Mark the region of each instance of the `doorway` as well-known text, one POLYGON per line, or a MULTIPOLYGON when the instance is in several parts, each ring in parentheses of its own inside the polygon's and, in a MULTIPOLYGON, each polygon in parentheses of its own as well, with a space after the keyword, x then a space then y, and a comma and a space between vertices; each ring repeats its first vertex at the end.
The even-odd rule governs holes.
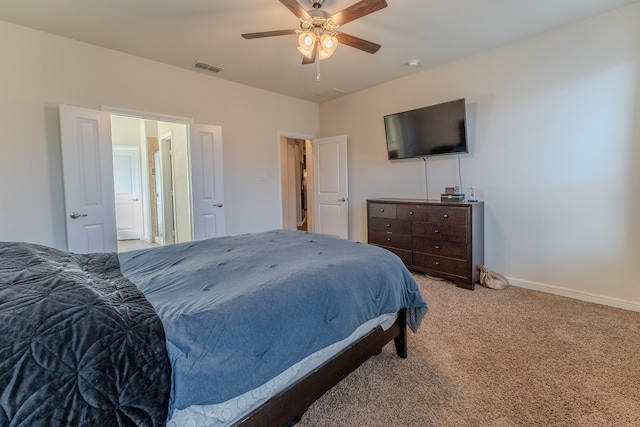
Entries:
POLYGON ((281 159, 280 163, 281 167, 282 221, 283 229, 310 231, 309 220, 308 180, 309 176, 307 166, 307 146, 308 140, 292 138, 282 138, 280 147, 281 159))
POLYGON ((347 135, 321 138, 314 138, 280 134, 278 147, 280 156, 281 200, 281 225, 283 229, 298 229, 300 219, 304 218, 306 226, 305 230, 316 233, 331 235, 345 239, 349 238, 348 167, 347 154, 347 135))
MULTIPOLYGON (((182 213, 186 212, 191 225, 184 236, 177 235, 178 241, 201 240, 225 235, 224 181, 222 146, 222 128, 216 125, 193 124, 190 120, 155 114, 134 112, 103 106, 101 111, 68 105, 59 104, 60 133, 62 150, 64 194, 67 242, 67 251, 78 253, 109 252, 118 251, 115 203, 113 156, 113 141, 144 146, 146 137, 156 137, 171 132, 173 170, 176 206, 180 205, 182 213), (121 119, 134 131, 128 134, 119 126, 112 127, 112 122, 121 119), (182 193, 182 203, 177 201, 180 186, 185 189, 182 193), (178 173, 179 158, 184 159, 183 166, 178 173)), ((152 211, 149 190, 149 173, 151 156, 145 156, 147 160, 141 161, 142 198, 144 217, 144 238, 137 241, 151 243, 151 227, 149 218, 152 211)))
MULTIPOLYGON (((122 210, 116 210, 116 225, 118 237, 118 251, 125 251, 193 240, 192 235, 188 150, 188 129, 186 124, 112 114, 111 118, 112 140, 113 146, 127 147, 129 151, 137 151, 139 158, 136 165, 139 169, 139 173, 132 176, 132 186, 140 188, 139 195, 130 198, 137 199, 141 214, 139 233, 122 233, 129 225, 129 217, 122 214, 122 210)), ((114 183, 127 182, 123 177, 123 167, 117 167, 114 160, 114 183)))

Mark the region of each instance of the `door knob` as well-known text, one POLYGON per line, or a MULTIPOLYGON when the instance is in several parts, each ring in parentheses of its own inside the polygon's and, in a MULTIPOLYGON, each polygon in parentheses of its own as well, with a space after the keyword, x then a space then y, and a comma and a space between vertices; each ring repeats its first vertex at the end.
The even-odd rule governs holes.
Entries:
POLYGON ((89 215, 87 214, 83 214, 75 212, 72 212, 70 215, 70 216, 72 219, 76 219, 82 217, 86 217, 89 215))
POLYGON ((346 198, 341 198, 337 201, 344 202, 346 201, 346 198))
POLYGON ((212 207, 223 207, 223 204, 221 203, 216 203, 218 204, 213 204, 212 207))
POLYGON ((134 201, 139 201, 139 198, 135 197, 137 198, 132 198, 132 202, 133 201, 136 202, 134 201))

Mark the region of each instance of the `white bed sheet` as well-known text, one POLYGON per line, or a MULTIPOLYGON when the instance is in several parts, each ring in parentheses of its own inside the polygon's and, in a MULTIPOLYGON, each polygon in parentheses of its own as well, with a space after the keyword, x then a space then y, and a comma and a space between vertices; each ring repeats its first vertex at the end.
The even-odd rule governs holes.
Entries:
POLYGON ((359 327, 347 338, 318 351, 292 366, 274 378, 257 388, 222 403, 211 405, 196 405, 180 410, 175 411, 172 418, 167 423, 167 427, 222 427, 231 426, 238 422, 246 415, 294 382, 311 372, 331 358, 378 326, 382 326, 385 331, 395 322, 398 313, 391 313, 380 316, 365 323, 359 327))

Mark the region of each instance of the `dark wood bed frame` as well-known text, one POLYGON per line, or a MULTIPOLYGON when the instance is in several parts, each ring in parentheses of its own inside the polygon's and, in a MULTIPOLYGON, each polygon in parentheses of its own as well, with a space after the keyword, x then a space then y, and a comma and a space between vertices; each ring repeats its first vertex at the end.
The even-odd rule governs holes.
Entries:
POLYGON ((394 324, 386 331, 378 327, 322 365, 272 398, 240 421, 237 425, 244 427, 285 426, 295 424, 309 407, 313 403, 372 356, 381 352, 382 348, 393 339, 398 357, 407 358, 406 325, 406 308, 398 311, 398 316, 394 324))

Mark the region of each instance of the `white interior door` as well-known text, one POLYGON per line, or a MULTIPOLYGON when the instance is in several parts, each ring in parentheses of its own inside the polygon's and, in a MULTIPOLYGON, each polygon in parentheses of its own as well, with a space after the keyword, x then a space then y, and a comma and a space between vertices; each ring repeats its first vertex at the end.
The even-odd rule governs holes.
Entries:
POLYGON ((320 234, 326 234, 348 239, 349 235, 348 200, 347 139, 346 135, 316 139, 312 140, 313 153, 314 195, 313 200, 314 212, 313 231, 320 234))
POLYGON ((114 181, 117 236, 117 240, 138 239, 142 238, 143 233, 143 215, 141 189, 140 156, 139 147, 135 146, 113 146, 113 159, 114 181))
POLYGON ((65 212, 67 235, 67 251, 78 253, 117 251, 113 170, 110 117, 109 113, 60 104, 60 123, 65 201, 65 212))
POLYGON ((223 176, 222 143, 221 127, 212 125, 190 125, 190 140, 191 178, 193 213, 193 239, 198 240, 225 235, 225 217, 223 176))

